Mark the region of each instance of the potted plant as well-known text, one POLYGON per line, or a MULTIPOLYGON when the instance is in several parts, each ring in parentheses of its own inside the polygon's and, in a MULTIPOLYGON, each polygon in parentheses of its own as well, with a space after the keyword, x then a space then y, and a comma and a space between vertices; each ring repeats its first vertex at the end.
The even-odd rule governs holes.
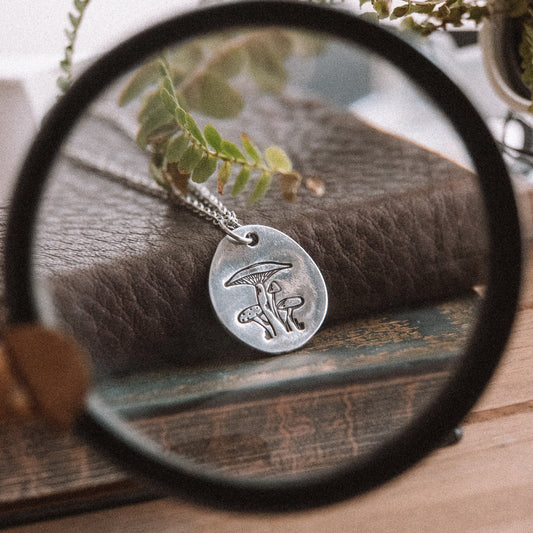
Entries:
POLYGON ((533 79, 533 19, 529 8, 525 12, 498 10, 494 7, 491 14, 484 23, 480 33, 480 40, 486 72, 496 92, 512 110, 520 112, 532 111, 531 102, 531 91, 533 79))
POLYGON ((533 86, 533 3, 529 0, 402 0, 393 4, 388 0, 363 0, 363 3, 369 2, 379 19, 400 20, 402 26, 427 37, 434 32, 474 25, 480 27, 480 42, 485 67, 487 74, 497 93, 512 110, 520 112, 531 111, 531 93, 533 86))

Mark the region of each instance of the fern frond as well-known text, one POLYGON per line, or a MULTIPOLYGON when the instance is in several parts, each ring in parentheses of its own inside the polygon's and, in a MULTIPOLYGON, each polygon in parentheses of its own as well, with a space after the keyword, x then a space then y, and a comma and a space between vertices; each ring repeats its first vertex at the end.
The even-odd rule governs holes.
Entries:
MULTIPOLYGON (((217 174, 218 191, 222 193, 234 170, 238 170, 232 191, 232 195, 240 193, 253 175, 258 176, 256 186, 249 198, 250 203, 254 203, 263 197, 267 191, 274 175, 279 175, 282 193, 286 199, 294 201, 296 192, 301 180, 300 175, 292 170, 292 163, 283 149, 277 146, 269 146, 263 154, 245 133, 241 137, 242 148, 224 138, 212 124, 207 124, 202 132, 191 114, 181 105, 167 59, 163 57, 160 61, 160 72, 161 78, 159 91, 151 96, 159 95, 160 101, 167 114, 167 122, 170 117, 178 128, 178 132, 162 142, 158 142, 155 148, 162 156, 159 167, 155 167, 153 176, 159 184, 161 175, 172 183, 175 175, 174 168, 177 163, 181 188, 184 173, 196 182, 203 182, 213 175, 217 174)), ((150 132, 144 132, 144 138, 150 138, 150 132)))
POLYGON ((72 83, 73 77, 72 67, 73 65, 72 61, 75 43, 77 38, 77 34, 85 12, 91 0, 74 0, 74 13, 70 12, 68 13, 68 17, 70 24, 70 28, 65 30, 65 34, 67 38, 67 46, 65 47, 64 56, 60 63, 60 67, 63 73, 57 80, 57 85, 63 95, 66 92, 72 83))

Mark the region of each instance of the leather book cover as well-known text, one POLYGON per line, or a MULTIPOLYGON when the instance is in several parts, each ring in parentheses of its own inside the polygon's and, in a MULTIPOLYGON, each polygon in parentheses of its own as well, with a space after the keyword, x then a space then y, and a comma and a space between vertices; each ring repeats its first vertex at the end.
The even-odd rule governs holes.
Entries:
MULTIPOLYGON (((317 197, 303 185, 295 203, 284 202, 275 186, 258 206, 248 207, 245 194, 235 198, 225 192, 221 200, 237 213, 243 224, 265 224, 284 231, 305 249, 321 269, 328 289, 329 303, 326 325, 406 306, 445 299, 463 293, 484 280, 486 249, 482 207, 474 174, 451 161, 409 141, 374 128, 347 111, 321 102, 288 96, 264 97, 257 102, 253 112, 245 110, 237 120, 215 122, 225 137, 237 139, 241 132, 247 132, 261 148, 273 143, 283 146, 304 178, 319 178, 325 184, 325 195, 317 197)), ((171 363, 193 364, 206 360, 223 362, 226 352, 245 359, 251 352, 227 334, 214 315, 209 299, 207 281, 212 256, 224 232, 168 199, 148 175, 148 156, 134 144, 135 123, 122 115, 113 116, 114 102, 97 104, 81 121, 63 149, 47 191, 39 225, 36 261, 38 276, 52 295, 58 317, 74 329, 102 369, 119 372, 135 366, 153 368, 171 363)))

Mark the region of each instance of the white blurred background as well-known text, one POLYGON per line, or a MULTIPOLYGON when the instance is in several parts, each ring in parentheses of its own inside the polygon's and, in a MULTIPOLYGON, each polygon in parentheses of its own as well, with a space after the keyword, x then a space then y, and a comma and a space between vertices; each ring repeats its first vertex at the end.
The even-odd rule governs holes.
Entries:
MULTIPOLYGON (((64 31, 68 26, 68 12, 73 10, 73 0, 0 0, 0 205, 5 205, 9 197, 11 186, 23 156, 41 118, 59 93, 55 83, 59 72, 58 65, 67 42, 64 31)), ((197 0, 91 0, 80 28, 74 56, 74 63, 96 57, 123 39, 149 25, 197 4, 197 0)))
MULTIPOLYGON (((73 0, 0 0, 0 206, 8 203, 11 188, 22 159, 42 117, 59 94, 56 82, 59 73, 59 62, 63 57, 67 41, 64 31, 69 25, 68 12, 73 10, 73 0)), ((80 27, 74 55, 75 74, 77 64, 96 58, 125 38, 148 26, 172 15, 199 5, 199 0, 91 0, 80 27)), ((479 47, 473 46, 457 48, 449 35, 434 35, 422 47, 466 92, 476 102, 484 117, 502 113, 502 105, 491 91, 483 70, 479 47)), ((426 116, 415 129, 412 119, 413 115, 408 108, 402 116, 397 109, 405 109, 405 100, 396 80, 373 72, 374 100, 366 98, 363 109, 361 101, 356 111, 385 129, 402 134, 405 127, 411 132, 418 129, 421 137, 415 140, 424 144, 424 138, 435 138, 434 130, 426 116), (385 107, 383 102, 390 103, 390 109, 385 107)), ((348 0, 344 6, 358 6, 359 0, 348 0)))

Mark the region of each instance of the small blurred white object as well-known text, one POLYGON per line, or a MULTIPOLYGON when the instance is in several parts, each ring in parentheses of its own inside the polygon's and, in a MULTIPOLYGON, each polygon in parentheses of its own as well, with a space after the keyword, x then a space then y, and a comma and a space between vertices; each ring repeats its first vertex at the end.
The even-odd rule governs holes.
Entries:
POLYGON ((0 205, 4 205, 8 202, 13 182, 29 143, 37 128, 39 109, 35 107, 35 102, 31 97, 30 80, 27 72, 42 73, 50 72, 50 65, 44 65, 34 57, 12 55, 7 57, 0 54, 0 177, 0 205))
MULTIPOLYGON (((68 27, 68 11, 74 11, 73 0, 48 0, 41 2, 26 0, 2 0, 0 11, 0 119, 0 206, 6 205, 20 165, 43 116, 54 102, 59 92, 56 86, 56 80, 59 74, 59 62, 63 57, 66 40, 64 29, 68 27)), ((196 6, 199 0, 152 0, 148 3, 143 0, 91 0, 80 28, 74 56, 74 65, 97 57, 123 39, 160 20, 196 6)))
POLYGON ((28 138, 32 135, 35 125, 27 95, 23 83, 19 80, 0 79, 0 96, 1 100, 0 123, 0 205, 5 205, 10 193, 12 182, 12 178, 17 172, 21 158, 27 147, 28 138))

